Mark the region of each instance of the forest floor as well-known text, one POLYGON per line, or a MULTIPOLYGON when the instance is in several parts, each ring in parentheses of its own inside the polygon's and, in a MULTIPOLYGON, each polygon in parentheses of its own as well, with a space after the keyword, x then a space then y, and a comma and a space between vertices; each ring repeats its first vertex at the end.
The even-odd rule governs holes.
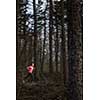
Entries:
POLYGON ((45 76, 46 80, 41 80, 41 81, 39 80, 35 82, 27 82, 23 84, 24 83, 20 84, 21 85, 17 88, 19 88, 17 92, 17 100, 67 100, 65 94, 66 89, 65 88, 62 80, 60 75, 58 74, 54 74, 50 75, 47 75, 45 76))

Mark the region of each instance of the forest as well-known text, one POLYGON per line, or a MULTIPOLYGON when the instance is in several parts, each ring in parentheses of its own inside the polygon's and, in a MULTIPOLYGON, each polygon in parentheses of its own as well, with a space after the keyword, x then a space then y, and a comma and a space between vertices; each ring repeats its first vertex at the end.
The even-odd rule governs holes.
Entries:
POLYGON ((83 100, 83 1, 81 0, 16 0, 16 94, 17 100, 83 100), (29 78, 23 85, 23 78, 26 76, 27 72, 26 67, 30 64, 31 64, 34 63, 35 71, 35 80, 33 83, 29 78))

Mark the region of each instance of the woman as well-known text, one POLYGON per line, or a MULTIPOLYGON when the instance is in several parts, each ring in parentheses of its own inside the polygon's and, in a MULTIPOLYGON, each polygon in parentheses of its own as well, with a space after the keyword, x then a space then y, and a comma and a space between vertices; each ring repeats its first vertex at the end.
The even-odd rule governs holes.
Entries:
POLYGON ((33 62, 31 66, 30 64, 27 68, 27 71, 28 73, 26 77, 24 78, 23 83, 25 83, 25 82, 24 79, 25 81, 28 77, 32 77, 31 78, 34 82, 34 74, 33 76, 35 69, 34 64, 33 62))

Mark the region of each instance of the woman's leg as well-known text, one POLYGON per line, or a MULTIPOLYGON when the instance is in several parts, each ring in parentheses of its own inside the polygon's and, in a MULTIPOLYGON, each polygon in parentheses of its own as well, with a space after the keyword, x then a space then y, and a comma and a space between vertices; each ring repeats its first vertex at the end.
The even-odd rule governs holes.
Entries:
POLYGON ((24 80, 26 80, 30 75, 30 74, 29 72, 25 78, 24 76, 24 80))
POLYGON ((31 76, 32 77, 32 81, 34 81, 34 73, 32 73, 31 76))

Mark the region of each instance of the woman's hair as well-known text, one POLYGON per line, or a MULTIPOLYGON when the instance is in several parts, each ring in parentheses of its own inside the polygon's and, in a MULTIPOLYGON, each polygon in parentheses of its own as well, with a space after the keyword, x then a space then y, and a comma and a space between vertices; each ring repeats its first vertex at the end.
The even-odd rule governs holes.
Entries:
POLYGON ((28 66, 34 65, 34 62, 30 63, 29 62, 28 66))
POLYGON ((31 63, 30 63, 26 66, 31 66, 33 64, 31 63))

